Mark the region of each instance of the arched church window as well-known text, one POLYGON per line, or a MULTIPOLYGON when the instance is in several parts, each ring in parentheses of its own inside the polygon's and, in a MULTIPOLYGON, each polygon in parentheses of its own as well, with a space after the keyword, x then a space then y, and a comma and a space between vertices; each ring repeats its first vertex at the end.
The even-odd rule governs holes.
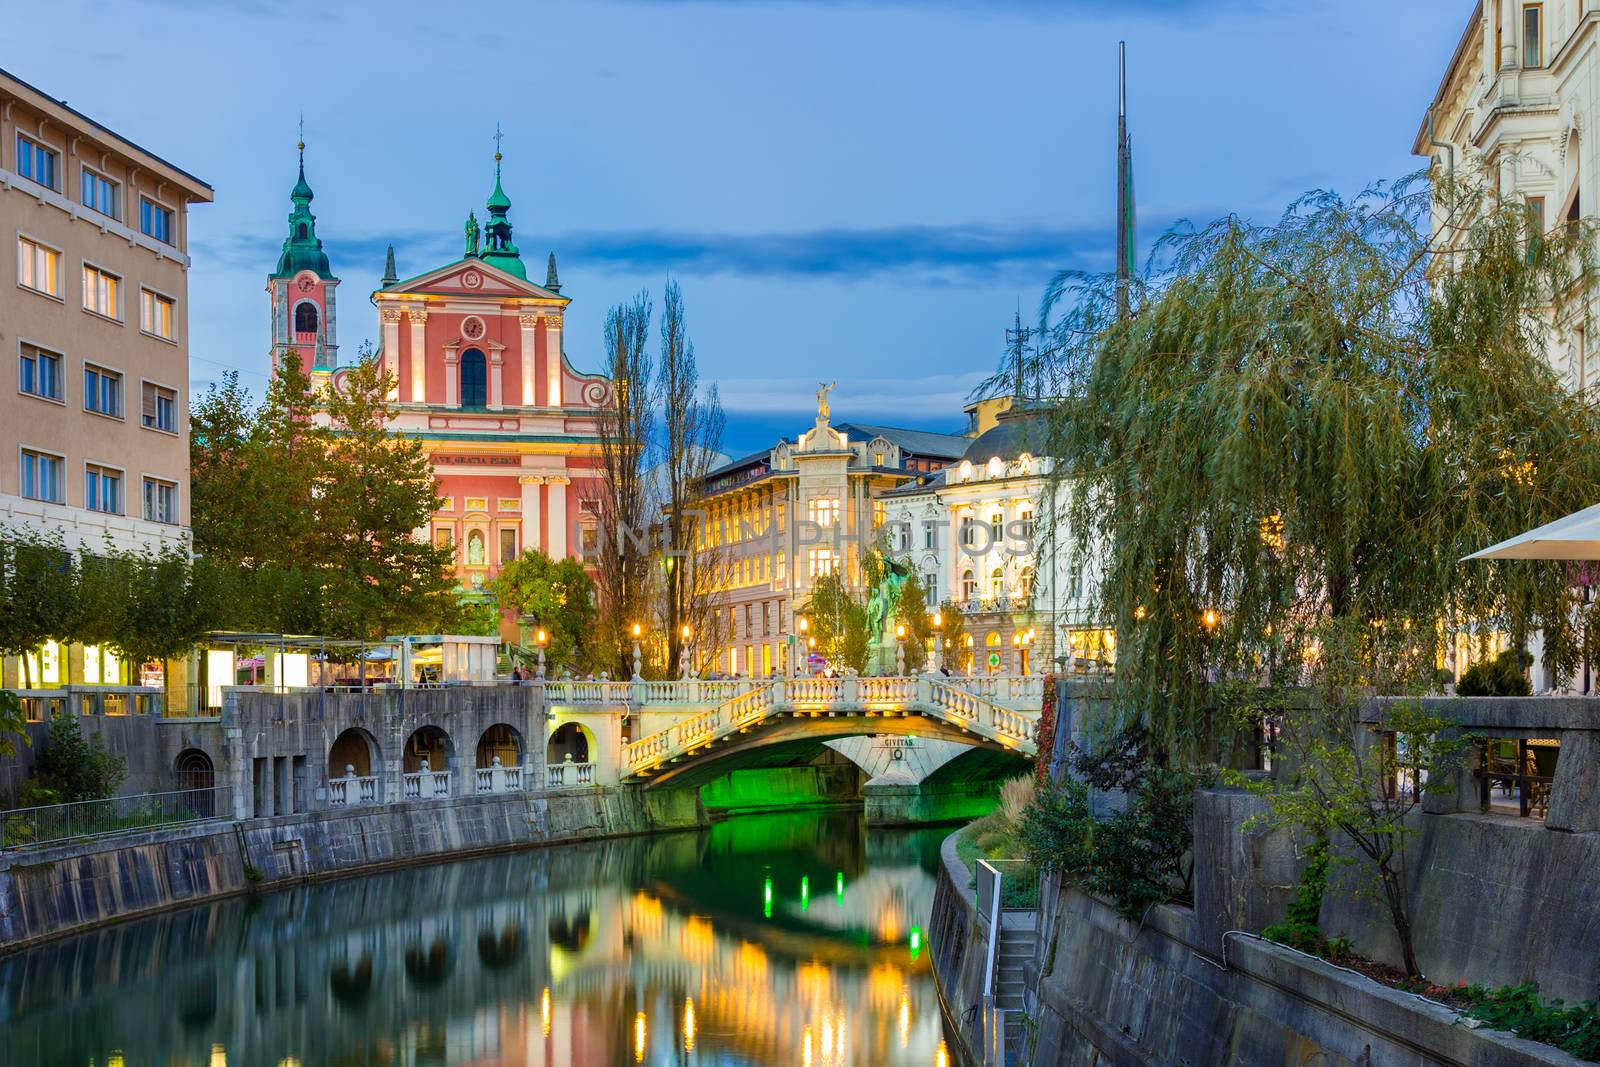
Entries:
POLYGON ((303 302, 296 306, 294 328, 297 333, 316 333, 318 326, 318 316, 316 304, 308 302, 303 302))
POLYGON ((297 230, 297 239, 304 240, 308 237, 308 226, 304 223, 299 223, 297 230))
POLYGON ((474 348, 465 350, 460 361, 461 397, 461 406, 465 408, 480 408, 486 406, 486 362, 482 352, 474 348))

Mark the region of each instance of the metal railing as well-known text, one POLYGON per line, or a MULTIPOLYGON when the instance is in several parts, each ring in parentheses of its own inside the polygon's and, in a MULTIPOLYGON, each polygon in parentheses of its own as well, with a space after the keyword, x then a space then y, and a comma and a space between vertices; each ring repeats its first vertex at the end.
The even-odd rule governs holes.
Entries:
POLYGON ((231 791, 227 785, 205 788, 127 796, 0 811, 0 849, 30 848, 77 839, 137 831, 231 817, 231 791))

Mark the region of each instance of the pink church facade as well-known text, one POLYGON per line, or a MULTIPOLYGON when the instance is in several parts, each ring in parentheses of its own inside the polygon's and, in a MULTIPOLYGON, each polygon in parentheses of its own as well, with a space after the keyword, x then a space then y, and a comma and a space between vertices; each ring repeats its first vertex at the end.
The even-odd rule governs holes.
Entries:
MULTIPOLYGON (((432 462, 442 503, 423 536, 453 549, 457 578, 464 589, 480 588, 508 559, 536 548, 555 558, 583 558, 596 542, 594 505, 600 490, 599 410, 609 402, 611 385, 605 377, 577 372, 564 354, 564 313, 571 299, 561 294, 552 253, 544 286, 530 282, 511 236, 508 199, 500 187, 499 161, 481 242, 476 215, 468 219, 464 256, 405 280, 397 279, 392 248, 382 286, 371 295, 377 311, 378 356, 393 379, 391 432, 420 440, 432 462)), ((293 351, 316 383, 339 387, 347 370, 338 365, 334 279, 317 238, 303 168, 283 254, 268 287, 273 296, 273 359, 293 351)))

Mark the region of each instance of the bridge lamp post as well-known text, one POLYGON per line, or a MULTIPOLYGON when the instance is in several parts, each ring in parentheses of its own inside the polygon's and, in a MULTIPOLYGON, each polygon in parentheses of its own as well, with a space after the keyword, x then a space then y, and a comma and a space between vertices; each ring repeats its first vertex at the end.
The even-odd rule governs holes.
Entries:
POLYGON ((904 647, 905 629, 904 624, 896 624, 896 636, 897 676, 905 676, 905 651, 904 647))
POLYGON ((682 624, 680 631, 680 663, 682 677, 686 679, 692 676, 691 664, 692 660, 690 652, 691 629, 688 624, 682 624))
POLYGON ((930 673, 938 673, 940 668, 942 614, 940 610, 936 609, 932 617, 931 624, 933 631, 933 637, 931 642, 932 654, 932 664, 930 673))
POLYGON ((545 647, 548 641, 548 633, 541 627, 536 634, 537 656, 537 670, 536 677, 542 681, 546 675, 545 647))
POLYGON ((807 657, 807 669, 809 669, 809 654, 810 648, 814 647, 814 640, 809 637, 809 621, 807 617, 801 615, 797 621, 797 627, 800 635, 799 650, 799 655, 794 657, 795 662, 791 663, 791 674, 795 677, 799 677, 799 660, 801 656, 807 657))
POLYGON ((642 662, 641 643, 643 631, 640 623, 635 622, 632 626, 633 648, 633 680, 640 680, 642 676, 641 671, 642 662))

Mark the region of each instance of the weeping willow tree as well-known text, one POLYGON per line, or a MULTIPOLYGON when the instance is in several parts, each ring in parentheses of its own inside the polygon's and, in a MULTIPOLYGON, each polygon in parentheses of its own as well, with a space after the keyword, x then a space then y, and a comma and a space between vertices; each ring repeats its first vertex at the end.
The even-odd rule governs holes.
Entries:
POLYGON ((1558 325, 1581 321, 1592 278, 1588 225, 1541 233, 1523 201, 1494 198, 1475 185, 1413 180, 1372 188, 1350 201, 1322 191, 1299 199, 1276 224, 1255 225, 1231 216, 1201 228, 1185 225, 1161 240, 1128 315, 1118 316, 1114 279, 1060 275, 1044 300, 1049 340, 1027 375, 1052 397, 1050 431, 1075 551, 1101 576, 1101 609, 1117 630, 1116 707, 1171 744, 1212 742, 1227 695, 1288 685, 1335 684, 1346 699, 1373 688, 1395 691, 1431 681, 1445 636, 1466 621, 1507 632, 1516 643, 1539 631, 1546 665, 1561 673, 1575 668, 1591 630, 1591 615, 1562 564, 1459 561, 1470 552, 1595 502, 1600 495, 1600 428, 1595 415, 1557 376, 1548 360, 1558 325))

